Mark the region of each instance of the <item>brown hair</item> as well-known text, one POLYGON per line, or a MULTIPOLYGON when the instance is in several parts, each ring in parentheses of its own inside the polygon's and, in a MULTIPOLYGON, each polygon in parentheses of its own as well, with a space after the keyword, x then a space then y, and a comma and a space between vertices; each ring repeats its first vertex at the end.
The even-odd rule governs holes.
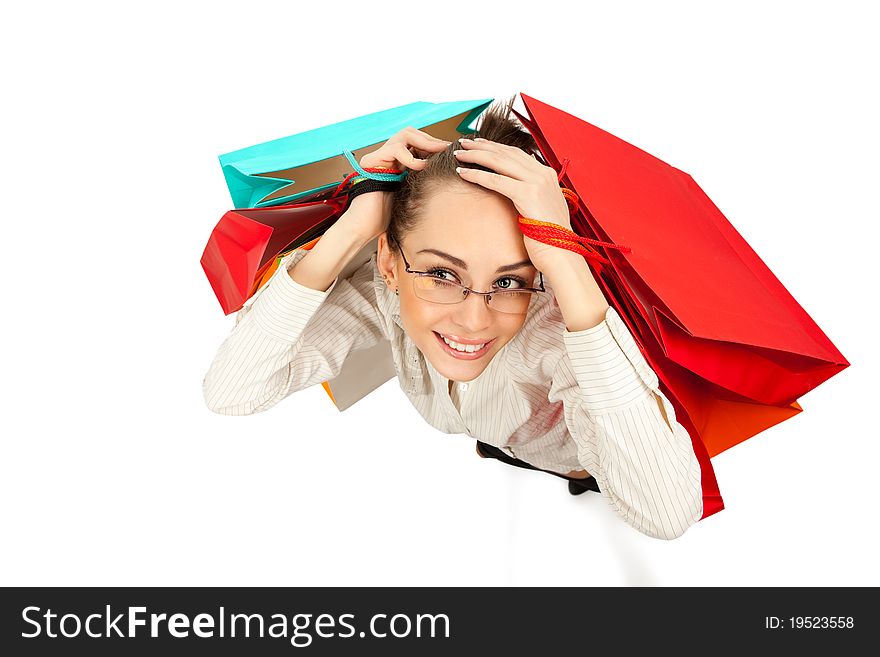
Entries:
MULTIPOLYGON (((418 225, 427 201, 436 191, 456 185, 469 186, 473 184, 463 180, 456 171, 456 166, 492 171, 482 165, 460 161, 452 154, 459 146, 457 139, 446 150, 428 155, 426 166, 420 170, 410 170, 401 187, 393 195, 387 236, 389 247, 395 252, 399 252, 401 239, 418 225)), ((528 154, 540 156, 540 152, 534 139, 521 125, 511 111, 516 95, 506 101, 493 103, 480 115, 480 122, 472 137, 480 137, 495 142, 520 148, 528 154)), ((425 155, 416 153, 417 158, 425 155)))

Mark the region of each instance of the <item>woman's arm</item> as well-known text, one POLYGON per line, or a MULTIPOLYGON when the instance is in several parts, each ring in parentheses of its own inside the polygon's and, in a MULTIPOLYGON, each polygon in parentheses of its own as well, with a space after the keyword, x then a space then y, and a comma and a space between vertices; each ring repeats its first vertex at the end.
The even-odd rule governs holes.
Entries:
POLYGON ((680 536, 703 516, 701 470, 688 433, 676 420, 674 408, 659 389, 658 378, 643 357, 629 331, 613 307, 608 307, 603 322, 591 328, 574 332, 563 330, 566 351, 555 369, 549 399, 563 402, 565 420, 578 449, 578 460, 589 473, 595 476, 601 490, 621 516, 638 531, 653 537, 669 540, 680 536))
POLYGON ((673 407, 659 389, 658 378, 642 355, 634 339, 614 308, 609 306, 583 257, 561 248, 546 252, 541 268, 552 282, 556 301, 564 322, 563 337, 566 351, 553 372, 550 401, 563 400, 566 425, 578 448, 578 460, 587 471, 595 477, 601 490, 624 519, 641 532, 656 538, 672 539, 681 535, 703 516, 701 469, 687 431, 676 421, 673 407))
POLYGON ((350 352, 371 347, 384 338, 375 306, 370 297, 373 292, 372 270, 364 266, 348 279, 338 280, 338 276, 349 260, 368 243, 340 218, 310 251, 298 250, 285 257, 271 278, 238 313, 233 330, 219 348, 203 380, 204 400, 211 411, 229 415, 246 415, 266 410, 292 393, 337 376, 350 352))
POLYGON ((288 273, 295 282, 304 287, 320 292, 327 292, 338 276, 352 258, 368 243, 375 237, 371 234, 367 235, 359 228, 363 222, 359 218, 363 216, 372 216, 378 213, 374 210, 377 194, 367 194, 359 196, 352 200, 350 208, 325 233, 301 261, 288 266, 288 273), (371 202, 373 206, 363 205, 371 202))

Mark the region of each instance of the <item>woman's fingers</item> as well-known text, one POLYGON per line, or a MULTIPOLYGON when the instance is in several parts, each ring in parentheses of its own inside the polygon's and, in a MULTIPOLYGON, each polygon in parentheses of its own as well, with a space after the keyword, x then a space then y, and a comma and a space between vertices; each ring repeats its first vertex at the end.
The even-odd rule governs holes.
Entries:
POLYGON ((409 127, 400 131, 388 140, 387 144, 394 144, 401 143, 408 147, 417 148, 430 152, 438 152, 448 147, 451 142, 446 141, 435 138, 428 134, 414 128, 409 127))
POLYGON ((496 152, 510 156, 512 158, 526 159, 529 155, 523 149, 513 146, 496 142, 481 138, 461 140, 462 148, 487 150, 485 151, 496 152))
POLYGON ((459 174, 463 180, 477 184, 499 193, 509 198, 515 203, 517 202, 517 186, 521 186, 522 182, 508 176, 476 169, 463 167, 459 169, 459 174))
POLYGON ((455 156, 458 161, 479 164, 496 172, 524 182, 531 182, 535 180, 538 173, 535 168, 536 161, 530 158, 522 160, 517 157, 512 157, 500 151, 485 150, 480 148, 474 149, 472 145, 469 150, 456 151, 455 156))
POLYGON ((420 169, 424 167, 427 161, 425 160, 416 158, 413 153, 409 150, 405 144, 400 143, 393 146, 393 154, 397 161, 403 165, 411 169, 420 169))
POLYGON ((405 140, 404 144, 399 145, 403 147, 403 151, 395 151, 396 154, 403 155, 409 159, 396 158, 411 169, 420 169, 427 165, 427 159, 421 159, 415 155, 421 155, 424 153, 429 154, 439 152, 448 148, 451 142, 436 138, 424 132, 414 128, 408 128, 401 132, 405 140))
POLYGON ((401 133, 406 136, 408 145, 420 148, 433 152, 438 152, 448 147, 451 142, 436 138, 422 131, 412 127, 408 127, 401 133))
POLYGON ((401 130, 389 139, 380 149, 369 154, 362 159, 361 166, 376 166, 395 166, 399 165, 416 170, 423 169, 427 162, 416 155, 428 155, 447 149, 451 142, 439 139, 411 126, 401 130))

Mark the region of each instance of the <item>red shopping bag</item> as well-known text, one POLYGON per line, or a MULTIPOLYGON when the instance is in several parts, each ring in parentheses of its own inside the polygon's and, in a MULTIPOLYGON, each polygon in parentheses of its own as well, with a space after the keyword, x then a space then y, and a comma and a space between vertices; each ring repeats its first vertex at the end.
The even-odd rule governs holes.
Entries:
POLYGON ((610 302, 625 321, 675 409, 678 420, 688 429, 703 470, 704 518, 724 508, 709 458, 802 411, 796 399, 850 364, 688 174, 581 119, 521 93, 528 116, 515 113, 536 139, 547 163, 561 173, 561 183, 578 194, 579 206, 572 218, 573 229, 582 236, 627 246, 629 250, 595 247, 609 262, 595 276, 610 302))
POLYGON ((238 311, 270 272, 278 254, 292 248, 299 248, 323 234, 344 212, 348 196, 342 195, 323 200, 261 208, 235 209, 225 213, 212 231, 200 262, 225 314, 238 311))

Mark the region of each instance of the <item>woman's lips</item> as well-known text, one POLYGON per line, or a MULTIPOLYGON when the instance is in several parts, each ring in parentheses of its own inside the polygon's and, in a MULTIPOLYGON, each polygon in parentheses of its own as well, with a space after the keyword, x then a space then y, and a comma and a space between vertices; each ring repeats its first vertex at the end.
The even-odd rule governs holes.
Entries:
POLYGON ((495 340, 495 339, 490 340, 482 349, 472 352, 460 352, 447 345, 439 333, 433 332, 441 346, 447 353, 456 358, 462 360, 475 360, 480 358, 486 354, 490 349, 495 340))
POLYGON ((441 335, 454 342, 465 345, 480 345, 490 341, 485 339, 471 339, 465 338, 452 334, 441 334, 441 335))

